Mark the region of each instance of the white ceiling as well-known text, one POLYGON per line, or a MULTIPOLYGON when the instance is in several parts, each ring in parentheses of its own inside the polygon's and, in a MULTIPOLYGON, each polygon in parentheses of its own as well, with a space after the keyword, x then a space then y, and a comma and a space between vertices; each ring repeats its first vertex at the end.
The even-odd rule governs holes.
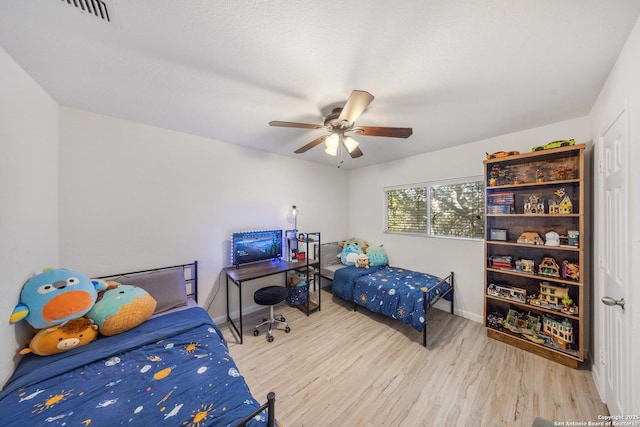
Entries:
POLYGON ((408 139, 358 137, 364 157, 345 160, 344 168, 354 168, 396 159, 581 116, 588 114, 611 68, 640 13, 639 0, 363 0, 359 1, 229 0, 105 0, 112 22, 104 21, 72 5, 80 0, 1 0, 0 5, 0 44, 59 104, 334 166, 337 158, 326 155, 321 145, 301 155, 293 152, 325 131, 269 127, 268 121, 277 120, 320 124, 332 107, 341 106, 354 88, 371 92, 376 98, 356 122, 360 125, 412 127, 415 133, 408 139))

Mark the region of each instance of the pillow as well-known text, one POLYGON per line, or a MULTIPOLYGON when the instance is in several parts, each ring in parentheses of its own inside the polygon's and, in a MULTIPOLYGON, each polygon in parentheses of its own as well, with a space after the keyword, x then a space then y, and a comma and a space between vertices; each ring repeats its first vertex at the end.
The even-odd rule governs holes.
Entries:
POLYGON ((162 270, 130 276, 124 276, 117 279, 118 283, 137 286, 147 291, 155 300, 157 304, 154 314, 159 313, 175 308, 187 305, 186 286, 185 284, 184 271, 181 267, 176 269, 162 270))
POLYGON ((379 247, 369 247, 367 250, 367 255, 369 258, 369 266, 384 266, 388 265, 388 258, 384 250, 381 246, 379 247))
POLYGON ((332 265, 341 263, 339 256, 340 252, 342 251, 342 247, 337 243, 329 243, 325 244, 320 244, 320 254, 323 265, 332 265))
POLYGON ((139 287, 131 285, 124 285, 117 282, 108 282, 108 288, 104 291, 99 292, 98 299, 92 309, 85 315, 96 324, 100 333, 106 336, 112 336, 129 330, 139 325, 148 319, 153 313, 156 306, 156 302, 152 296, 143 289, 139 287))

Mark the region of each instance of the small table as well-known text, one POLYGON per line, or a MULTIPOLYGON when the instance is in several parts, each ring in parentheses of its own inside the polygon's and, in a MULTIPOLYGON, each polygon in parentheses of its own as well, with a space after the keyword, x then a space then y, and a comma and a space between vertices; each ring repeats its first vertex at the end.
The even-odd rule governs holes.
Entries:
POLYGON ((306 313, 308 315, 315 310, 320 311, 320 275, 318 275, 319 259, 308 259, 295 262, 282 260, 282 259, 238 266, 227 266, 224 270, 226 277, 226 301, 227 319, 240 338, 240 344, 243 344, 243 326, 242 303, 242 282, 283 273, 285 286, 287 286, 287 272, 295 270, 306 270, 307 278, 312 275, 316 275, 318 282, 318 304, 310 303, 307 296, 306 313), (229 293, 229 282, 230 280, 237 286, 239 299, 239 328, 232 319, 230 314, 229 293))

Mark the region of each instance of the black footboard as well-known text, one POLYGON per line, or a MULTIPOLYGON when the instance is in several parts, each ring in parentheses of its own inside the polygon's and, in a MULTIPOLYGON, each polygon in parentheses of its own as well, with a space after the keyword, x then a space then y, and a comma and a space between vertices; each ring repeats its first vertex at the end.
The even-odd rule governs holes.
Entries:
MULTIPOLYGON (((450 301, 451 307, 450 313, 454 315, 454 272, 451 272, 450 275, 441 280, 438 284, 445 282, 449 284, 448 288, 444 293, 440 294, 429 300, 428 295, 428 291, 423 291, 423 300, 425 315, 425 322, 422 333, 423 337, 423 346, 426 347, 427 345, 427 326, 426 317, 428 308, 429 308, 439 300, 448 295, 452 296, 450 301)), ((354 300, 353 312, 357 311, 358 303, 354 300)))
POLYGON ((250 414, 233 427, 246 427, 247 423, 256 416, 266 409, 268 418, 268 427, 275 427, 275 392, 269 392, 267 396, 267 402, 250 414))
POLYGON ((426 320, 427 310, 441 298, 447 295, 451 295, 451 314, 454 314, 454 272, 451 272, 450 275, 443 279, 441 283, 446 281, 449 285, 449 289, 445 292, 435 297, 429 301, 428 296, 428 292, 424 291, 423 301, 425 314, 425 323, 423 329, 423 346, 426 347, 427 345, 427 322, 426 320))

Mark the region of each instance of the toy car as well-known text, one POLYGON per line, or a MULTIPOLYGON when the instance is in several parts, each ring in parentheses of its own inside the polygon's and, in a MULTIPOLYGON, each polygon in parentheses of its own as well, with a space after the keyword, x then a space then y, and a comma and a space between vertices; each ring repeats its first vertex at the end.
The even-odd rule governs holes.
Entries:
POLYGON ((573 139, 569 139, 571 140, 561 140, 553 141, 545 145, 541 146, 537 146, 532 148, 532 152, 561 147, 575 145, 575 140, 573 139))
POLYGON ((513 150, 509 150, 511 151, 502 151, 496 152, 491 154, 487 153, 486 154, 487 159, 494 159, 499 158, 516 155, 520 154, 519 151, 513 150))

